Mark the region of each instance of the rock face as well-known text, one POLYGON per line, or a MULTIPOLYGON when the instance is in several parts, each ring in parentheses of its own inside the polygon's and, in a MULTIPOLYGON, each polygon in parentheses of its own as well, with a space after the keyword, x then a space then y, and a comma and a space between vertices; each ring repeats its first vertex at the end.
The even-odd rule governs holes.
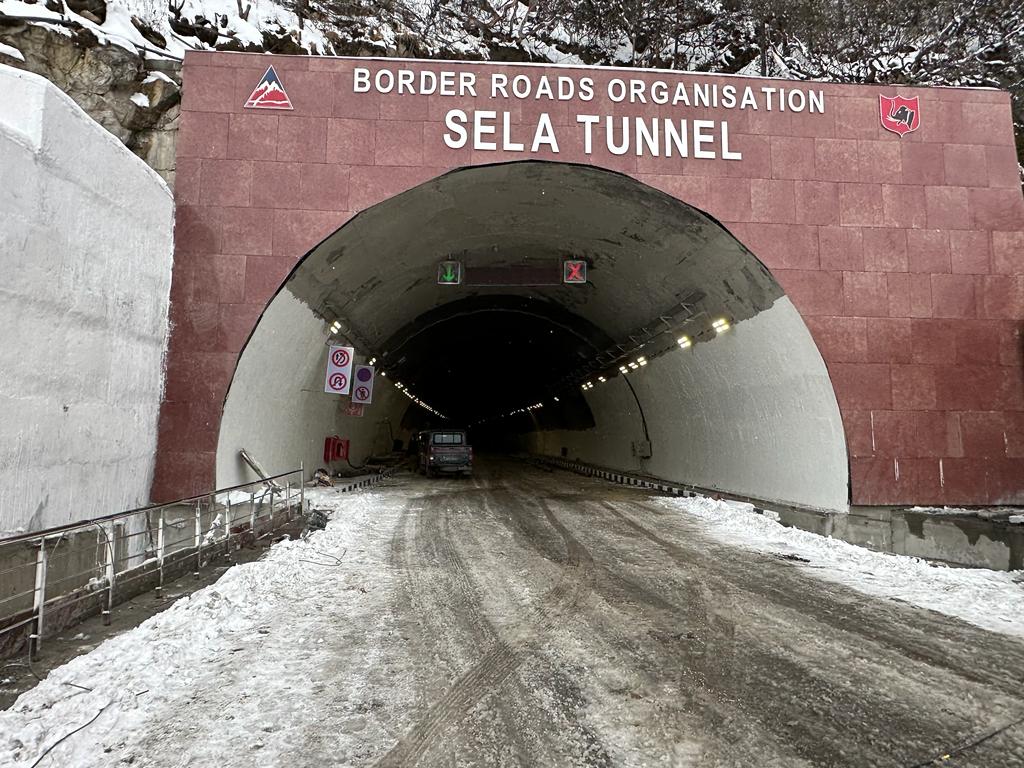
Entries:
POLYGON ((0 19, 0 42, 21 52, 23 61, 0 47, 0 63, 27 70, 45 77, 66 93, 94 119, 118 138, 173 186, 175 145, 180 99, 179 65, 171 60, 146 61, 139 54, 115 45, 104 45, 88 29, 68 27, 65 32, 9 19, 0 19))

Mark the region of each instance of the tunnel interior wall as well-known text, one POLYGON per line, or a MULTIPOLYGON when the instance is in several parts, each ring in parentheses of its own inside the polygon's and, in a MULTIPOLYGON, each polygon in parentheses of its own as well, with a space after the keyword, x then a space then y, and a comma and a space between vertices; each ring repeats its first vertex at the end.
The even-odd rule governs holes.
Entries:
POLYGON ((597 421, 594 429, 582 431, 562 430, 533 433, 527 440, 532 450, 557 457, 565 447, 569 457, 621 470, 645 472, 664 479, 765 499, 836 511, 848 510, 847 463, 842 419, 826 368, 804 323, 788 299, 782 298, 767 310, 710 341, 663 355, 628 376, 637 394, 635 399, 620 376, 584 393, 597 421), (646 439, 637 399, 644 412, 653 455, 648 459, 637 458, 632 442, 646 439))
POLYGON ((327 344, 348 344, 344 338, 329 337, 327 326, 287 290, 282 290, 269 306, 240 358, 223 411, 217 451, 217 488, 229 487, 258 479, 251 469, 241 460, 240 451, 246 448, 270 475, 295 470, 302 461, 307 478, 317 467, 350 470, 344 460, 327 466, 323 460, 324 439, 333 434, 351 441, 350 463, 359 468, 368 456, 390 452, 392 436, 403 439, 398 428, 409 401, 386 380, 378 377, 374 389, 374 399, 361 417, 345 416, 341 406, 349 401, 323 391, 327 344))
POLYGON ((54 86, 41 77, 0 65, 0 265, 3 271, 0 358, 0 531, 34 530, 141 506, 147 501, 154 468, 171 281, 173 204, 170 191, 157 175, 54 86))

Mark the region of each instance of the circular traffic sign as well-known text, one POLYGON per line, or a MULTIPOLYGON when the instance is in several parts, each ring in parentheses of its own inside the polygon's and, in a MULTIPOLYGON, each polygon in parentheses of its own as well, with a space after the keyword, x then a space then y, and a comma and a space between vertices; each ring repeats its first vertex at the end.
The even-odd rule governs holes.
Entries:
POLYGON ((357 370, 356 375, 357 379, 363 382, 368 382, 372 378, 372 374, 371 369, 366 367, 362 367, 357 370))
POLYGON ((370 397, 370 392, 368 388, 364 386, 360 386, 355 389, 356 400, 366 400, 370 397))
POLYGON ((340 391, 344 390, 347 384, 347 377, 341 373, 334 373, 329 378, 328 383, 331 388, 336 391, 340 391))
POLYGON ((349 353, 344 349, 337 349, 333 351, 331 359, 333 364, 337 367, 344 367, 348 365, 349 359, 349 353))

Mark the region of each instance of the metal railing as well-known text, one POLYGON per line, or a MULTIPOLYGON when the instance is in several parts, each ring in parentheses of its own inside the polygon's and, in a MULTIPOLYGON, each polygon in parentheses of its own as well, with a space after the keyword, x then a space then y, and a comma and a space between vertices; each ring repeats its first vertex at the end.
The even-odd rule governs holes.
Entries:
POLYGON ((191 572, 198 578, 202 567, 218 555, 230 555, 242 542, 260 539, 294 520, 306 508, 302 468, 264 479, 168 503, 153 505, 0 540, 0 658, 13 654, 27 642, 32 659, 37 658, 44 638, 99 612, 108 625, 114 605, 142 592, 155 588, 160 597, 166 581, 191 572))

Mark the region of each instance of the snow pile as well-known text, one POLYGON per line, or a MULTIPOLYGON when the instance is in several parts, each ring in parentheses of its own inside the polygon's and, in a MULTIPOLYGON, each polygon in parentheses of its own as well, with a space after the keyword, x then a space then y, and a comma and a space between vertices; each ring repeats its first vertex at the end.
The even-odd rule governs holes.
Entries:
POLYGON ((230 568, 219 581, 184 598, 165 611, 51 672, 36 688, 23 694, 9 711, 0 712, 0 766, 30 766, 65 735, 96 717, 96 721, 49 752, 48 764, 80 767, 116 765, 161 748, 161 724, 176 717, 211 718, 225 744, 195 743, 183 748, 196 758, 239 751, 238 742, 260 746, 260 758, 242 756, 242 764, 287 764, 289 741, 297 736, 274 723, 273 707, 294 708, 316 687, 316 652, 328 638, 321 637, 323 614, 336 610, 370 627, 384 591, 375 589, 368 574, 377 568, 388 537, 374 537, 375 521, 385 509, 377 493, 342 494, 327 489, 308 491, 316 507, 336 510, 329 527, 302 540, 276 543, 262 560, 230 568), (249 701, 203 707, 228 680, 255 678, 261 692, 249 701), (262 662, 280 675, 260 674, 262 662), (293 660, 285 675, 281 675, 282 659, 293 660), (230 708, 230 721, 219 722, 230 708))
POLYGON ((881 553, 783 525, 765 516, 754 513, 752 505, 696 497, 676 499, 657 499, 660 504, 698 518, 712 537, 720 542, 763 553, 792 555, 809 560, 806 564, 796 563, 796 567, 811 569, 813 575, 847 586, 866 594, 905 602, 958 618, 985 629, 1024 638, 1024 588, 1016 581, 1015 574, 981 569, 960 569, 934 565, 918 558, 881 553))
POLYGON ((1015 508, 1009 507, 972 508, 921 506, 913 506, 907 510, 911 512, 933 516, 951 516, 974 517, 984 519, 998 519, 1007 518, 1012 524, 1019 515, 1010 514, 1015 508))

